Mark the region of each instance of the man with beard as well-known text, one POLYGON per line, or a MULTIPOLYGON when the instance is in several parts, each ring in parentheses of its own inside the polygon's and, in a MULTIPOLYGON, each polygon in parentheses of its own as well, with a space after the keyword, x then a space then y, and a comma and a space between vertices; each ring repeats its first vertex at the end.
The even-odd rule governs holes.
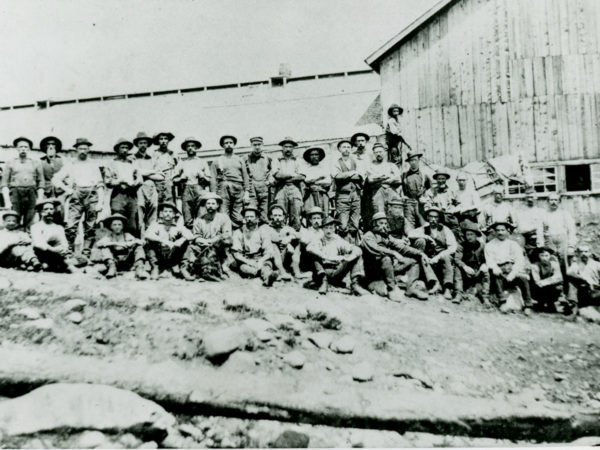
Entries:
MULTIPOLYGON (((297 250, 299 240, 298 233, 292 228, 285 224, 285 213, 282 207, 275 203, 269 210, 270 219, 270 223, 261 226, 261 230, 270 240, 273 245, 274 250, 278 251, 284 268, 290 267, 295 278, 301 278, 299 263, 299 254, 297 250)), ((282 280, 291 280, 290 275, 285 271, 280 274, 282 280)))
POLYGON ((368 186, 368 192, 372 194, 371 198, 363 198, 363 201, 372 203, 372 209, 368 212, 367 217, 363 216, 363 226, 368 229, 372 224, 372 215, 376 212, 384 212, 388 218, 395 219, 389 210, 389 203, 393 200, 403 200, 396 190, 401 183, 401 174, 398 166, 390 162, 385 161, 386 152, 382 144, 376 143, 373 147, 374 159, 367 171, 365 185, 368 186))
POLYGON ((175 204, 169 201, 159 204, 158 211, 159 217, 157 221, 149 226, 145 234, 146 248, 146 252, 151 268, 151 279, 158 280, 161 271, 170 270, 175 277, 182 277, 186 280, 190 281, 195 278, 189 273, 189 253, 186 252, 189 243, 193 238, 192 233, 182 225, 177 224, 176 216, 180 213, 175 204))
POLYGON ((329 195, 331 184, 331 176, 329 168, 326 164, 322 163, 325 158, 325 150, 319 147, 311 147, 304 151, 303 158, 307 164, 302 170, 304 177, 305 188, 304 195, 304 205, 303 209, 304 213, 316 206, 320 207, 324 212, 325 216, 329 216, 329 195))
POLYGON ((565 313, 572 312, 576 314, 579 308, 590 306, 598 306, 600 303, 600 263, 592 258, 590 246, 581 242, 576 248, 574 260, 567 270, 567 279, 569 283, 568 298, 571 311, 565 311, 565 313))
POLYGON ((180 161, 177 173, 173 179, 174 183, 183 183, 182 198, 182 208, 184 223, 187 228, 191 229, 195 219, 200 212, 200 206, 203 195, 207 192, 210 185, 210 170, 204 159, 198 157, 197 154, 202 145, 200 141, 192 137, 187 137, 181 145, 181 147, 187 154, 187 158, 180 161))
POLYGON ((69 252, 69 243, 66 237, 64 228, 60 225, 54 223, 55 207, 59 200, 54 199, 45 199, 38 202, 36 207, 40 213, 41 220, 31 226, 31 235, 32 245, 36 255, 44 270, 48 270, 56 272, 62 272, 73 273, 77 270, 71 263, 68 258, 69 252))
POLYGON ((373 158, 372 152, 367 148, 367 144, 371 137, 367 134, 362 132, 357 132, 351 136, 350 141, 351 145, 354 149, 352 155, 354 159, 358 162, 358 164, 363 166, 360 170, 366 171, 367 166, 369 165, 373 158))
POLYGON ((133 148, 133 144, 121 137, 113 147, 113 149, 116 153, 116 158, 109 163, 105 169, 105 182, 108 187, 112 189, 110 204, 111 212, 121 214, 127 218, 126 227, 127 231, 139 237, 137 214, 138 209, 137 200, 137 191, 143 182, 141 177, 132 161, 129 157, 129 151, 133 148))
POLYGON ((454 258, 455 267, 454 276, 455 301, 460 302, 465 297, 464 290, 476 292, 484 304, 489 305, 490 279, 489 271, 486 263, 484 251, 484 244, 480 238, 482 234, 477 225, 473 223, 468 223, 460 228, 464 236, 457 248, 454 258))
POLYGON ((407 159, 409 165, 409 169, 403 173, 402 178, 403 191, 406 198, 404 208, 404 216, 406 224, 407 233, 423 223, 419 204, 419 200, 432 185, 431 178, 420 169, 420 159, 423 153, 412 152, 408 152, 407 159))
POLYGON ((97 221, 98 213, 103 209, 105 192, 104 183, 101 171, 96 163, 88 160, 88 154, 92 143, 84 138, 78 138, 74 146, 77 153, 77 157, 64 166, 53 178, 53 184, 65 193, 65 208, 66 236, 73 251, 80 222, 83 216, 83 226, 84 240, 83 253, 88 254, 95 239, 95 226, 97 221))
POLYGON ((263 141, 263 137, 253 137, 249 140, 252 147, 251 153, 246 157, 245 162, 249 176, 250 190, 250 198, 260 211, 259 220, 262 225, 268 223, 269 192, 270 186, 269 177, 272 167, 272 160, 268 155, 264 155, 262 149, 263 141))
POLYGON ((139 132, 132 142, 138 150, 134 154, 135 162, 138 172, 143 181, 142 185, 137 192, 138 197, 137 201, 138 207, 138 218, 140 233, 143 234, 149 225, 157 220, 158 193, 155 184, 154 179, 160 180, 161 176, 155 173, 153 169, 153 158, 148 149, 152 144, 152 140, 145 132, 139 132))
POLYGON ((525 208, 516 212, 517 231, 519 239, 519 243, 524 247, 527 256, 531 258, 534 250, 538 247, 544 246, 544 223, 543 219, 544 215, 544 211, 540 208, 536 206, 536 201, 533 191, 528 191, 525 198, 525 208))
POLYGON ((353 294, 360 296, 370 293, 360 285, 365 276, 361 249, 345 240, 335 233, 337 220, 328 216, 323 223, 323 235, 321 239, 314 240, 308 244, 307 251, 313 259, 313 282, 317 287, 320 294, 327 294, 329 284, 336 286, 342 286, 345 278, 349 273, 351 282, 350 287, 353 294))
POLYGON ((244 204, 250 200, 249 181, 246 165, 242 159, 234 154, 234 148, 237 143, 237 137, 229 135, 225 135, 220 138, 219 142, 225 153, 215 160, 214 160, 211 166, 212 175, 211 182, 211 191, 217 193, 223 200, 222 207, 222 211, 230 217, 234 228, 241 228, 243 221, 242 212, 244 204))
POLYGON ((333 177, 335 182, 336 206, 337 219, 340 221, 339 235, 343 237, 348 237, 349 242, 354 242, 358 239, 361 214, 361 198, 363 179, 363 174, 358 170, 358 166, 356 160, 350 156, 351 142, 347 140, 342 140, 336 145, 341 155, 334 168, 333 177))
POLYGON ((457 249, 457 244, 456 239, 451 230, 440 222, 441 212, 438 208, 432 208, 426 211, 426 215, 428 223, 422 227, 412 230, 409 236, 414 241, 413 246, 427 255, 430 259, 430 263, 437 275, 437 279, 429 286, 429 293, 433 294, 440 291, 440 285, 439 281, 441 278, 444 291, 443 296, 448 300, 452 300, 452 290, 454 283, 454 276, 453 257, 457 249))
POLYGON ((559 207, 561 199, 560 194, 552 193, 548 198, 548 207, 544 219, 544 225, 547 231, 547 238, 546 243, 555 253, 560 262, 564 273, 564 268, 567 264, 569 247, 573 248, 576 244, 576 227, 574 219, 568 211, 559 207))
POLYGON ((34 218, 35 213, 36 199, 43 199, 44 189, 44 176, 42 166, 39 161, 32 160, 28 155, 34 145, 31 140, 25 137, 20 137, 13 140, 13 145, 18 151, 18 158, 8 161, 4 167, 2 183, 2 190, 6 209, 12 209, 18 213, 20 218, 20 225, 24 230, 29 231, 34 218))
POLYGON ((367 283, 383 279, 386 285, 388 298, 392 301, 398 302, 402 300, 402 295, 397 285, 396 278, 397 274, 406 273, 406 295, 414 297, 420 300, 428 300, 428 294, 420 288, 418 283, 422 267, 426 277, 430 283, 436 283, 436 278, 429 264, 429 259, 423 252, 411 247, 407 240, 394 238, 390 234, 390 229, 386 215, 382 212, 376 212, 373 217, 373 225, 372 230, 365 233, 361 245, 365 266, 367 283))
POLYGON ((290 226, 299 232, 301 225, 302 195, 300 188, 301 183, 304 179, 299 163, 293 155, 293 149, 299 145, 292 139, 287 137, 278 144, 282 147, 282 157, 273 161, 273 165, 272 176, 276 191, 275 198, 275 202, 283 207, 290 226))
POLYGON ((173 190, 173 179, 174 173, 178 164, 178 160, 174 157, 173 153, 168 147, 169 143, 174 139, 174 135, 169 132, 160 132, 154 136, 153 141, 154 145, 158 146, 153 155, 152 173, 151 178, 154 182, 158 195, 158 203, 169 202, 175 202, 173 190))
POLYGON ((244 225, 233 233, 232 254, 235 262, 232 265, 232 269, 237 271, 241 276, 253 278, 260 277, 264 286, 269 287, 278 279, 280 273, 284 273, 281 258, 268 237, 258 229, 258 209, 253 206, 247 206, 244 210, 244 225))
POLYGON ((109 233, 99 240, 96 245, 101 254, 99 258, 103 266, 100 268, 99 272, 104 274, 106 278, 110 279, 115 277, 119 271, 129 271, 135 268, 135 275, 137 280, 144 280, 148 278, 148 274, 145 269, 145 253, 143 247, 143 241, 137 239, 129 233, 124 232, 124 228, 127 221, 126 217, 117 213, 110 216, 103 221, 109 233))
POLYGON ((39 271, 41 268, 41 264, 37 258, 33 250, 31 238, 28 233, 19 229, 19 215, 15 211, 9 210, 4 212, 2 216, 4 228, 0 230, 0 267, 11 268, 19 268, 25 270, 39 271))
POLYGON ((193 262, 192 266, 193 274, 206 280, 215 281, 223 279, 227 272, 224 268, 232 243, 232 226, 231 221, 227 215, 218 211, 223 200, 216 194, 208 191, 201 199, 201 204, 206 211, 194 220, 192 229, 193 239, 190 247, 193 262))

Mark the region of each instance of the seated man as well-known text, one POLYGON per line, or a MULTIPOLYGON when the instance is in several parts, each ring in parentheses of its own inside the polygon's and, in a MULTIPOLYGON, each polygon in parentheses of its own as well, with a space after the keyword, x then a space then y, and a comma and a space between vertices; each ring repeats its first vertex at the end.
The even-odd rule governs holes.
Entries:
POLYGON ((69 254, 69 244, 66 237, 64 228, 54 222, 56 207, 58 200, 50 198, 42 200, 37 203, 36 208, 40 214, 41 220, 31 226, 31 236, 33 248, 38 259, 41 263, 43 269, 58 272, 74 273, 76 269, 68 258, 69 254))
POLYGON ((103 267, 99 267, 99 272, 104 274, 106 278, 114 278, 118 271, 129 271, 135 268, 135 275, 138 280, 144 280, 148 278, 148 274, 145 269, 145 253, 143 247, 143 241, 132 236, 131 234, 124 232, 124 228, 127 222, 127 217, 117 213, 110 216, 103 221, 105 227, 109 229, 109 233, 98 241, 96 246, 100 251, 100 261, 103 267))
POLYGON ((563 278, 558 259, 554 256, 554 252, 550 248, 544 247, 539 247, 532 251, 532 257, 534 261, 531 267, 531 291, 532 297, 537 303, 537 307, 542 310, 549 311, 556 311, 562 308, 566 302, 564 295, 564 287, 563 278))
POLYGON ((454 276, 453 257, 457 248, 457 243, 454 235, 450 229, 440 223, 441 217, 441 211, 437 208, 430 208, 425 213, 428 223, 422 227, 412 230, 409 235, 414 247, 423 252, 430 258, 430 263, 437 275, 438 279, 429 290, 430 295, 441 291, 439 280, 441 277, 444 290, 444 297, 449 300, 452 299, 452 290, 454 282, 454 276))
POLYGON ((574 259, 567 271, 567 279, 569 283, 568 298, 570 306, 575 314, 579 308, 589 306, 596 306, 600 305, 600 263, 592 258, 590 246, 582 243, 577 245, 574 259))
POLYGON ((19 215, 16 211, 10 210, 3 213, 3 222, 4 228, 0 230, 0 267, 11 268, 17 268, 37 271, 41 269, 41 264, 37 258, 33 249, 31 239, 28 233, 19 229, 19 215))
POLYGON ((313 280, 320 294, 326 294, 329 284, 341 286, 346 275, 350 274, 351 282, 351 291, 356 295, 364 295, 370 293, 360 286, 360 282, 364 277, 364 269, 361 249, 345 240, 335 233, 336 225, 339 221, 329 216, 323 223, 323 238, 311 241, 307 247, 307 251, 313 258, 313 280))
POLYGON ((175 204, 169 202, 159 203, 158 210, 159 219, 149 226, 145 234, 145 239, 146 243, 145 247, 147 256, 151 267, 151 279, 158 279, 161 271, 170 269, 173 275, 180 277, 180 276, 189 281, 195 279, 189 272, 189 256, 186 252, 189 242, 193 237, 192 233, 182 224, 177 224, 176 215, 180 214, 175 204))
POLYGON ((427 278, 434 284, 437 280, 429 264, 429 259, 424 253, 409 246, 407 241, 398 239, 391 235, 387 218, 384 212, 378 212, 373 215, 372 231, 365 233, 361 245, 365 266, 366 278, 369 283, 383 278, 387 288, 387 295, 391 301, 401 301, 402 295, 397 286, 396 274, 406 272, 407 276, 406 287, 406 295, 415 297, 420 300, 428 300, 428 294, 419 288, 418 282, 422 265, 427 278))
POLYGON ((218 281, 226 277, 226 271, 224 265, 229 256, 229 252, 232 244, 232 224, 230 218, 224 213, 218 212, 222 202, 221 196, 207 191, 200 199, 200 209, 204 208, 205 212, 194 220, 192 227, 193 240, 189 248, 191 254, 193 274, 208 281, 218 281))
POLYGON ((468 221, 461 228, 463 235, 462 243, 457 248, 454 259, 455 268, 454 275, 455 298, 458 303, 464 298, 464 290, 474 291, 474 294, 480 297, 484 304, 489 304, 489 300, 490 278, 485 259, 484 250, 485 246, 481 238, 482 234, 477 225, 468 221))
MULTIPOLYGON (((290 267, 295 278, 301 278, 299 263, 299 253, 295 250, 299 243, 299 237, 297 232, 291 227, 285 224, 286 219, 285 215, 284 208, 277 204, 275 204, 270 207, 269 214, 270 224, 265 224, 260 227, 260 231, 268 237, 273 245, 273 249, 279 253, 284 268, 290 267)), ((291 277, 287 271, 283 271, 279 276, 285 280, 291 280, 291 277)))
POLYGON ((257 208, 253 206, 246 206, 243 213, 244 222, 243 226, 235 231, 233 235, 232 253, 234 260, 232 265, 232 269, 237 271, 241 275, 247 277, 255 277, 260 276, 264 286, 272 286, 279 276, 279 272, 283 272, 282 262, 278 252, 274 250, 273 245, 268 237, 258 229, 258 218, 259 212, 257 208))
POLYGON ((524 314, 530 314, 532 302, 531 299, 528 276, 525 272, 525 259, 524 252, 517 242, 508 238, 509 233, 513 231, 513 225, 507 222, 495 222, 490 228, 493 232, 495 237, 488 242, 485 246, 484 252, 486 263, 490 271, 491 287, 493 293, 497 295, 502 303, 506 303, 507 295, 505 292, 516 286, 521 292, 524 303, 524 314), (504 273, 500 265, 509 262, 511 269, 509 273, 504 273))
POLYGON ((309 243, 314 240, 321 239, 323 235, 322 224, 324 215, 322 209, 319 207, 314 207, 307 212, 308 228, 301 227, 299 234, 299 243, 296 247, 297 258, 299 262, 300 269, 304 271, 312 271, 312 260, 306 249, 309 243))

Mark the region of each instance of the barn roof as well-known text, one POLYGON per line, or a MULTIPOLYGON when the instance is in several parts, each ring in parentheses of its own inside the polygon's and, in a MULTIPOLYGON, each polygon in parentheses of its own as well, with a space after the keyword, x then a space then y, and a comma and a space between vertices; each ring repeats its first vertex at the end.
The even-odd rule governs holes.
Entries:
POLYGON ((400 44, 411 36, 443 10, 459 0, 441 0, 433 6, 409 25, 365 59, 365 62, 377 72, 379 72, 379 62, 383 57, 400 44))

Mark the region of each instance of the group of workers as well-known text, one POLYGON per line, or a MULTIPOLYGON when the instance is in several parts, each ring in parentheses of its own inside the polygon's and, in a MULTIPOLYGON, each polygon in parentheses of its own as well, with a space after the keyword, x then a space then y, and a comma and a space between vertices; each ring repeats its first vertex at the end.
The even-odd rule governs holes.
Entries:
POLYGON ((224 280, 235 272, 244 277, 260 277, 266 287, 278 280, 307 279, 303 285, 325 294, 331 286, 347 287, 356 295, 374 293, 398 302, 405 296, 425 300, 436 293, 453 302, 475 297, 485 304, 501 306, 511 292, 520 292, 526 313, 534 308, 572 313, 581 303, 595 303, 600 296, 600 263, 593 258, 589 246, 577 245, 575 223, 569 213, 560 207, 560 195, 550 194, 548 210, 537 207, 535 193, 528 192, 523 210, 504 200, 502 185, 495 190, 493 203, 484 206, 465 172, 457 175, 457 190, 447 184, 450 174, 440 169, 431 178, 420 168, 421 153, 409 151, 376 142, 369 148, 370 136, 361 132, 337 143, 338 155, 328 157, 323 147, 308 147, 299 159, 294 153, 299 144, 289 137, 280 141, 281 156, 273 157, 263 152, 263 138, 250 138, 251 152, 243 157, 234 153, 238 138, 229 134, 219 138, 223 153, 209 164, 200 154, 201 142, 191 137, 180 145, 186 156, 180 158, 169 146, 174 134, 161 131, 152 137, 141 131, 133 140, 119 139, 114 146, 115 158, 101 161, 88 158, 92 143, 83 137, 75 140, 73 157, 63 157, 61 140, 53 136, 45 137, 38 146, 46 154, 39 161, 29 157, 34 142, 22 136, 13 142, 19 157, 6 163, 2 174, 3 227, 0 231, 0 266, 24 269, 75 272, 91 269, 109 279, 124 271, 134 271, 137 279, 157 279, 164 270, 186 280, 224 280))

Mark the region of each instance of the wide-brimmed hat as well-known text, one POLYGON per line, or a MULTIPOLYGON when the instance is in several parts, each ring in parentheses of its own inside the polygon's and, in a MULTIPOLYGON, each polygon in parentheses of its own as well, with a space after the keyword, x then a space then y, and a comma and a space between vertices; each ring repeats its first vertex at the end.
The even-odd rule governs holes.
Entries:
POLYGON ((376 212, 372 217, 371 222, 375 222, 375 221, 383 219, 387 219, 387 216, 385 212, 379 211, 381 212, 376 212))
POLYGON ((56 198, 46 198, 37 201, 35 207, 36 209, 40 209, 46 204, 50 203, 54 205, 55 206, 60 205, 61 202, 56 198))
POLYGON ((309 162, 309 156, 312 151, 317 150, 319 154, 319 161, 322 161, 325 157, 325 152, 323 148, 319 147, 310 147, 304 151, 303 155, 303 159, 307 162, 309 162))
POLYGON ((413 158, 417 157, 421 158, 423 155, 424 154, 416 151, 409 151, 408 153, 407 151, 406 160, 408 161, 413 158))
POLYGON ((489 227, 489 229, 493 230, 494 229, 499 225, 503 225, 504 226, 508 229, 513 230, 515 229, 515 225, 511 224, 510 222, 504 221, 499 221, 492 223, 489 227))
POLYGON ((274 204, 270 206, 268 212, 269 214, 269 216, 274 209, 279 209, 283 211, 284 215, 286 215, 286 212, 285 207, 278 203, 274 203, 274 204))
POLYGON ((351 145, 354 145, 357 137, 361 136, 365 137, 365 138, 367 142, 370 140, 370 136, 367 134, 363 132, 357 132, 352 135, 350 139, 351 145))
POLYGON ((340 140, 337 144, 337 148, 339 149, 341 145, 341 144, 346 143, 350 144, 350 146, 353 146, 353 144, 350 140, 346 139, 342 139, 344 140, 340 140))
POLYGON ((477 234, 477 236, 481 236, 483 234, 482 233, 478 226, 474 223, 465 223, 465 224, 461 226, 461 230, 464 234, 467 231, 471 231, 477 234))
POLYGON ((177 214, 181 214, 175 203, 167 201, 161 203, 159 203, 157 208, 157 212, 159 212, 166 207, 168 207, 174 210, 177 214))
POLYGON ((299 146, 297 145, 299 144, 290 137, 285 137, 284 139, 279 142, 280 147, 281 146, 283 146, 287 143, 291 144, 295 147, 299 146))
POLYGON ((86 138, 77 138, 73 147, 76 148, 81 145, 86 145, 91 147, 93 144, 86 138))
POLYGON ((430 212, 437 212, 441 217, 442 213, 442 212, 440 208, 436 207, 430 207, 426 209, 425 210, 424 212, 425 214, 426 217, 430 212))
POLYGON ((258 215, 260 212, 257 206, 252 204, 250 204, 243 207, 242 215, 246 215, 244 214, 248 211, 253 211, 258 215))
POLYGON ((33 143, 30 139, 26 137, 20 136, 13 140, 13 147, 17 147, 18 143, 21 141, 27 142, 29 144, 30 148, 33 148, 33 143))
POLYGON ((552 255, 556 254, 555 253, 555 252, 552 248, 545 246, 541 246, 543 247, 537 247, 532 250, 531 254, 532 258, 538 258, 540 253, 544 251, 546 251, 552 255))
POLYGON ((391 115, 391 111, 396 108, 399 109, 400 116, 401 115, 402 115, 404 110, 403 108, 396 104, 391 104, 388 109, 387 112, 390 117, 391 115))
POLYGON ((6 217, 12 216, 16 217, 18 219, 20 218, 20 214, 13 210, 7 210, 3 212, 2 213, 2 217, 3 221, 6 217))
POLYGON ((202 146, 202 145, 200 141, 193 137, 188 137, 181 143, 181 147, 184 151, 187 143, 192 142, 196 144, 199 150, 202 146))
POLYGON ((115 213, 111 215, 102 220, 102 221, 106 226, 110 226, 111 225, 113 220, 121 220, 123 224, 127 224, 127 219, 124 215, 117 213, 115 213))
POLYGON ((206 203, 206 201, 212 199, 216 200, 219 204, 222 204, 223 200, 218 194, 211 192, 205 192, 201 197, 199 201, 201 205, 206 203))
POLYGON ((381 143, 378 142, 374 144, 372 148, 373 151, 378 148, 383 148, 385 151, 386 147, 381 143))
POLYGON ((120 138, 113 147, 113 150, 116 152, 120 145, 125 144, 127 145, 128 149, 129 150, 130 150, 134 147, 133 143, 124 138, 120 138))
POLYGON ((450 174, 447 172, 441 169, 439 170, 438 170, 433 174, 432 178, 435 179, 441 176, 446 177, 444 178, 448 179, 450 178, 450 174))
POLYGON ((333 224, 339 225, 340 222, 338 220, 331 216, 330 216, 326 218, 325 218, 322 224, 322 227, 324 227, 328 225, 333 224))
POLYGON ((56 145, 56 148, 57 152, 62 150, 62 141, 58 138, 54 136, 49 136, 45 137, 41 140, 39 145, 41 150, 45 151, 48 144, 52 141, 54 141, 56 145))
POLYGON ((315 206, 308 211, 307 216, 311 216, 317 214, 321 215, 322 217, 324 216, 324 212, 321 207, 315 206))
POLYGON ((251 144, 255 142, 263 143, 264 141, 263 137, 260 136, 250 137, 249 141, 251 144))
POLYGON ((138 146, 138 142, 142 140, 147 140, 149 144, 152 144, 153 142, 153 138, 148 135, 145 132, 141 131, 143 132, 138 132, 136 136, 132 141, 135 146, 138 146))
POLYGON ((235 136, 231 135, 224 135, 220 137, 219 141, 219 145, 222 147, 224 147, 223 141, 228 138, 233 140, 235 146, 236 145, 237 145, 238 140, 237 139, 235 136))
POLYGON ((155 134, 152 141, 153 141, 154 145, 159 145, 159 143, 158 141, 159 137, 164 135, 165 136, 168 138, 169 142, 173 140, 175 136, 170 132, 169 132, 162 131, 155 134))

